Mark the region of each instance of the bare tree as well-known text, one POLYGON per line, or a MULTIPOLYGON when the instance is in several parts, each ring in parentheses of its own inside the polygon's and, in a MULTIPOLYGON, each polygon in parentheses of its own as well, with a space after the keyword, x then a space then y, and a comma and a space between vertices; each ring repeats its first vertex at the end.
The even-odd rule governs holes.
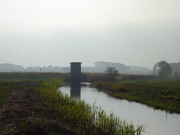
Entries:
POLYGON ((107 80, 111 81, 115 81, 116 77, 119 75, 119 71, 114 67, 107 67, 106 71, 105 71, 107 79, 107 80))
POLYGON ((172 69, 170 65, 165 61, 159 61, 161 62, 157 62, 154 66, 153 69, 153 73, 161 77, 169 77, 167 76, 171 75, 172 71, 172 69))

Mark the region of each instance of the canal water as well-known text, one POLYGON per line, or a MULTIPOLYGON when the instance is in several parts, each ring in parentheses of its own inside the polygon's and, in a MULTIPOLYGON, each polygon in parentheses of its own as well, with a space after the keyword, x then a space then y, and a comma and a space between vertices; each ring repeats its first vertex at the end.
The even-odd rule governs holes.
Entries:
POLYGON ((82 86, 69 86, 67 85, 59 88, 60 91, 64 94, 68 94, 68 95, 78 99, 83 100, 87 103, 91 104, 92 106, 95 102, 95 105, 100 107, 108 113, 112 112, 122 120, 126 120, 128 123, 132 123, 137 126, 138 125, 142 125, 145 127, 145 131, 144 135, 180 135, 180 114, 171 114, 164 111, 159 110, 155 110, 152 108, 142 104, 133 102, 129 102, 126 100, 122 100, 111 97, 107 94, 101 91, 99 91, 90 84, 86 83, 82 84, 80 85, 82 86))

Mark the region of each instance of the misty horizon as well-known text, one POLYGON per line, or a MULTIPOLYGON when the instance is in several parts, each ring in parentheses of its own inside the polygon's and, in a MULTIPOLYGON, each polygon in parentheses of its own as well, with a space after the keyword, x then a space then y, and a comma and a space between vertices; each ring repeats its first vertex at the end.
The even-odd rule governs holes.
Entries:
POLYGON ((46 66, 50 65, 63 67, 68 66, 70 62, 75 61, 83 62, 83 66, 93 67, 95 61, 107 61, 119 63, 122 63, 129 66, 133 65, 152 69, 155 63, 164 60, 170 63, 175 63, 180 62, 180 16, 179 18, 180 11, 179 7, 180 1, 176 0, 154 0, 150 1, 132 0, 120 0, 109 1, 99 0, 101 1, 89 0, 85 1, 81 0, 73 1, 74 0, 60 1, 56 0, 52 1, 48 0, 41 1, 26 1, 20 0, 16 1, 10 0, 0 1, 0 48, 0 63, 9 63, 21 65, 24 67, 29 67, 46 66))

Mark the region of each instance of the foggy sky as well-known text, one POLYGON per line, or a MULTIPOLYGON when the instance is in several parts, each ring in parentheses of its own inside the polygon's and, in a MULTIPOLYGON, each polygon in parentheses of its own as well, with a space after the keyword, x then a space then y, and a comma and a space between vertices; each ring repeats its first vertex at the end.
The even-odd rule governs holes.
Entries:
POLYGON ((37 0, 0 0, 0 63, 9 63, 18 64, 26 67, 29 66, 45 66, 49 65, 60 66, 69 66, 69 62, 74 61, 79 61, 83 62, 83 66, 92 66, 97 61, 106 61, 124 63, 122 64, 141 66, 152 68, 157 61, 164 60, 171 63, 176 62, 180 62, 180 7, 180 0, 37 0))

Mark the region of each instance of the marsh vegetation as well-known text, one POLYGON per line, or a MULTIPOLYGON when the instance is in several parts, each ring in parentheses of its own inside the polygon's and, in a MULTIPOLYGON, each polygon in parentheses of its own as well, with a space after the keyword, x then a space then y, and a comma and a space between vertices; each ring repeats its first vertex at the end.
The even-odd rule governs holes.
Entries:
POLYGON ((133 124, 128 124, 124 121, 122 121, 113 114, 107 115, 104 111, 97 107, 93 105, 93 106, 86 104, 84 101, 76 100, 65 95, 65 96, 56 89, 58 85, 59 86, 62 85, 62 82, 57 80, 50 80, 52 81, 47 81, 42 83, 37 89, 39 90, 43 97, 47 99, 50 103, 53 103, 53 105, 56 110, 59 114, 59 115, 63 120, 68 122, 70 125, 74 125, 77 131, 81 134, 114 134, 127 135, 125 134, 132 135, 138 135, 142 134, 143 128, 142 126, 136 127, 133 126, 133 124))
POLYGON ((134 101, 148 105, 157 109, 162 109, 172 113, 173 112, 180 113, 180 79, 166 79, 164 80, 146 80, 128 81, 108 82, 96 82, 95 85, 99 90, 103 90, 107 92, 114 97, 122 99, 126 99, 130 101, 134 101))
MULTIPOLYGON (((62 94, 56 88, 63 85, 62 79, 46 79, 40 80, 41 76, 31 77, 27 78, 24 74, 19 74, 15 73, 16 77, 12 76, 12 74, 3 74, 7 78, 1 78, 0 93, 1 96, 5 96, 3 97, 0 105, 5 104, 0 111, 0 134, 113 134, 128 135, 142 135, 144 128, 141 126, 135 126, 130 123, 128 123, 124 120, 122 121, 113 114, 107 115, 105 111, 98 107, 89 105, 82 101, 76 100, 62 94), (21 76, 19 78, 16 76, 21 76)), ((52 76, 50 75, 46 74, 48 76, 52 76)))

